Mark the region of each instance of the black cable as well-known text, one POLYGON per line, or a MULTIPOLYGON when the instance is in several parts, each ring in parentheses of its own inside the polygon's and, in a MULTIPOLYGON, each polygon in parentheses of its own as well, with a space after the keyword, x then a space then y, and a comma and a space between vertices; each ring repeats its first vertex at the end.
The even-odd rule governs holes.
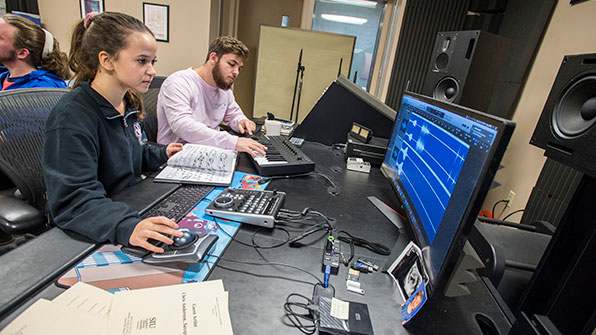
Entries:
POLYGON ((217 221, 220 218, 213 217, 215 223, 222 232, 228 236, 234 241, 240 244, 251 247, 257 249, 270 249, 280 247, 288 243, 291 237, 289 232, 284 228, 279 227, 275 228, 286 232, 287 236, 286 240, 278 244, 270 246, 262 246, 255 243, 256 234, 264 228, 260 228, 254 231, 251 240, 252 244, 247 243, 239 240, 235 238, 229 233, 223 229, 217 221))
POLYGON ((271 249, 275 248, 280 247, 288 243, 291 239, 290 233, 287 229, 280 227, 276 227, 275 229, 281 230, 285 232, 287 235, 287 239, 284 241, 275 245, 265 246, 258 245, 255 241, 255 238, 258 232, 262 230, 264 228, 260 227, 262 228, 259 228, 253 233, 251 241, 252 242, 254 247, 260 249, 271 249))
POLYGON ((238 273, 241 273, 261 278, 265 278, 280 279, 308 285, 314 285, 312 282, 305 280, 296 279, 272 274, 262 274, 251 272, 247 270, 236 269, 231 267, 225 266, 218 262, 217 265, 218 268, 238 273))
POLYGON ((510 213, 502 219, 502 221, 506 221, 506 219, 515 214, 521 212, 525 211, 525 209, 520 209, 515 211, 514 211, 510 213))
POLYGON ((255 241, 257 234, 264 228, 260 228, 254 231, 251 238, 251 244, 239 240, 225 230, 218 222, 219 218, 213 217, 215 223, 223 233, 230 237, 231 240, 243 245, 254 248, 261 258, 265 259, 264 255, 258 249, 271 249, 280 247, 289 243, 291 247, 300 247, 304 245, 298 242, 298 241, 304 238, 324 229, 326 230, 325 234, 332 232, 335 228, 331 223, 334 219, 326 216, 320 212, 317 211, 310 208, 306 208, 301 212, 299 212, 286 209, 281 209, 277 216, 282 218, 274 222, 277 224, 291 224, 295 223, 304 224, 308 224, 308 221, 313 221, 316 223, 293 238, 287 229, 278 226, 274 228, 286 232, 287 238, 278 244, 266 246, 260 245, 255 241))
POLYGON ((509 200, 504 199, 496 202, 495 203, 493 206, 491 214, 493 219, 495 218, 495 215, 496 207, 499 203, 504 202, 505 204, 504 210, 507 206, 507 202, 508 204, 509 200))
POLYGON ((310 171, 312 172, 290 175, 272 176, 261 178, 258 182, 259 184, 263 184, 269 181, 276 179, 285 179, 303 177, 314 176, 318 176, 324 178, 330 185, 333 191, 333 195, 339 195, 340 191, 339 187, 333 182, 333 180, 324 174, 316 171, 310 171))
MULTIPOLYGON (((223 257, 209 254, 208 255, 219 259, 220 260, 236 263, 252 265, 259 266, 282 266, 292 268, 298 270, 307 274, 311 276, 316 279, 318 283, 323 284, 323 283, 320 278, 310 272, 299 267, 294 265, 276 262, 263 262, 263 263, 243 261, 236 260, 224 258, 223 257)), ((314 285, 316 284, 311 284, 314 285)))
POLYGON ((378 254, 383 255, 390 255, 391 251, 389 248, 384 245, 379 243, 373 242, 360 238, 354 236, 344 231, 339 231, 337 238, 341 241, 350 244, 351 253, 350 257, 347 262, 349 263, 353 258, 354 254, 354 246, 359 246, 364 247, 378 254), (343 237, 339 235, 346 234, 349 237, 343 237))
POLYGON ((321 227, 316 227, 316 229, 312 229, 309 231, 307 231, 300 235, 292 239, 291 239, 289 243, 290 247, 300 247, 304 246, 304 244, 299 242, 301 240, 319 231, 324 230, 325 230, 325 234, 319 238, 322 238, 330 233, 326 227, 320 226, 321 227))
POLYGON ((285 213, 280 211, 277 216, 275 223, 289 223, 287 224, 295 223, 299 224, 308 225, 308 221, 313 221, 317 223, 312 225, 318 225, 323 222, 327 224, 330 231, 335 229, 331 222, 335 221, 335 219, 328 217, 317 211, 311 210, 310 208, 306 208, 303 212, 285 213), (318 219, 324 220, 322 221, 318 219))
POLYGON ((316 305, 314 301, 303 295, 295 293, 291 293, 293 294, 288 295, 284 304, 285 315, 288 320, 299 330, 304 334, 314 334, 317 330, 317 320, 316 316, 317 312, 313 313, 313 306, 316 305), (290 301, 292 297, 298 297, 304 299, 307 303, 303 303, 290 301), (304 310, 300 313, 293 308, 300 308, 304 310), (313 324, 304 324, 302 320, 305 320, 313 324))

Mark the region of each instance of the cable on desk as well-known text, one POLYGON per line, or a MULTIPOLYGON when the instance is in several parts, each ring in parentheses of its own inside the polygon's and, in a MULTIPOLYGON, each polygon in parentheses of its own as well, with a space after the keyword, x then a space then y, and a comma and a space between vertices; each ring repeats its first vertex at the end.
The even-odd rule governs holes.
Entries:
POLYGON ((336 220, 310 208, 306 208, 301 212, 284 209, 281 209, 275 222, 277 224, 309 224, 309 221, 315 222, 313 223, 310 228, 306 229, 300 234, 292 238, 290 233, 286 228, 278 226, 274 228, 286 232, 287 238, 283 241, 274 245, 265 246, 257 244, 255 240, 258 233, 265 228, 260 228, 254 231, 251 238, 251 244, 238 240, 224 229, 218 222, 219 218, 213 217, 215 223, 222 232, 228 236, 234 241, 240 244, 257 249, 271 249, 279 247, 289 243, 294 247, 301 246, 296 243, 302 239, 320 230, 326 230, 327 233, 335 229, 331 222, 336 220))
MULTIPOLYGON (((309 298, 303 295, 295 293, 289 294, 284 304, 285 316, 290 322, 304 334, 314 334, 318 329, 319 310, 318 299, 320 298, 316 293, 316 287, 320 285, 324 286, 318 283, 313 286, 312 298, 309 298), (303 303, 290 301, 292 297, 302 298, 305 302, 303 303), (301 314, 293 308, 300 308, 303 310, 301 314), (303 323, 304 321, 313 323, 312 325, 303 323)), ((332 285, 328 285, 333 289, 332 297, 335 297, 335 289, 332 285)))
POLYGON ((286 240, 274 245, 266 246, 262 246, 257 244, 255 240, 257 233, 263 229, 265 229, 262 227, 260 228, 259 228, 253 233, 251 241, 254 247, 258 249, 271 249, 283 246, 289 242, 291 238, 290 234, 288 230, 282 227, 276 227, 275 229, 284 231, 287 235, 287 239, 286 240))
POLYGON ((231 234, 224 230, 218 222, 219 218, 213 217, 215 223, 222 232, 228 236, 234 241, 240 244, 258 249, 270 249, 280 247, 286 244, 290 241, 291 237, 289 232, 287 229, 280 227, 274 228, 284 231, 287 235, 287 239, 275 245, 269 246, 261 246, 255 243, 256 234, 264 228, 260 228, 254 231, 251 240, 252 244, 247 243, 239 240, 232 236, 231 234))
POLYGON ((259 184, 263 184, 274 179, 285 179, 303 177, 313 176, 317 176, 321 177, 327 181, 330 185, 333 191, 333 195, 339 195, 340 189, 333 181, 333 180, 326 175, 320 172, 314 171, 310 171, 312 172, 290 175, 273 176, 261 178, 258 182, 259 184))
POLYGON ((298 223, 307 224, 308 221, 312 221, 320 223, 319 219, 323 220, 331 231, 336 228, 330 223, 336 220, 332 218, 328 217, 320 212, 319 212, 308 207, 300 212, 281 208, 277 217, 276 223, 298 223))
MULTIPOLYGON (((236 263, 251 265, 260 266, 282 266, 292 268, 298 270, 307 274, 311 276, 316 279, 318 283, 322 285, 323 283, 320 278, 308 271, 297 266, 292 265, 290 264, 275 262, 261 262, 263 263, 256 262, 242 261, 225 258, 216 255, 208 254, 208 256, 214 257, 219 259, 220 260, 236 263)), ((314 286, 315 284, 310 283, 314 286)))
POLYGON ((351 251, 350 256, 346 263, 348 263, 353 259, 354 253, 354 247, 359 246, 364 247, 378 254, 383 255, 390 255, 391 251, 389 248, 382 244, 374 242, 369 241, 352 235, 345 231, 339 231, 337 238, 343 242, 348 243, 350 246, 351 251), (341 236, 342 233, 348 236, 348 237, 341 236))
MULTIPOLYGON (((221 261, 226 261, 235 263, 259 266, 283 266, 298 270, 311 276, 317 280, 317 283, 313 284, 313 298, 311 299, 303 295, 296 293, 292 293, 287 296, 286 301, 283 306, 285 311, 285 316, 290 322, 295 327, 305 334, 314 334, 318 329, 318 300, 316 296, 316 286, 329 287, 332 289, 332 296, 335 296, 335 287, 331 284, 323 283, 317 276, 310 272, 297 266, 289 264, 276 262, 256 262, 242 261, 224 258, 223 257, 210 254, 206 256, 218 258, 221 261), (292 297, 298 297, 304 299, 305 303, 291 301, 292 297), (302 311, 295 310, 298 308, 302 309, 302 311), (306 324, 308 322, 313 324, 306 324)), ((229 269, 219 264, 215 265, 221 268, 229 269)), ((280 278, 290 279, 291 278, 281 277, 280 278)))
POLYGON ((314 334, 318 330, 317 323, 317 311, 312 309, 316 305, 314 301, 303 295, 295 293, 291 293, 286 299, 284 304, 285 316, 294 326, 304 334, 314 334), (292 297, 304 298, 305 302, 299 302, 291 301, 292 297), (294 308, 299 308, 303 311, 298 311, 294 308), (304 324, 305 321, 313 324, 304 324))
POLYGON ((308 236, 325 229, 325 235, 335 230, 335 226, 331 223, 334 219, 326 216, 320 212, 314 210, 310 208, 306 208, 301 212, 284 209, 280 210, 277 217, 276 224, 292 224, 296 223, 303 224, 307 224, 311 221, 316 222, 311 227, 305 230, 300 234, 292 238, 288 241, 291 247, 299 247, 304 246, 299 241, 308 236))

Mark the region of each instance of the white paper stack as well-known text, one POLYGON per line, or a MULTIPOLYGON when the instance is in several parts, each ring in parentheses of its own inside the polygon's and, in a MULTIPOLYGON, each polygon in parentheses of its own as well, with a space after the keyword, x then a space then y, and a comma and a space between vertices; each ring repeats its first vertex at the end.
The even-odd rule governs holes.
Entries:
POLYGON ((78 283, 53 300, 40 299, 32 305, 2 330, 0 334, 20 335, 39 334, 111 334, 141 335, 162 334, 233 334, 228 306, 228 295, 221 280, 209 281, 119 292, 112 294, 84 283, 78 283))

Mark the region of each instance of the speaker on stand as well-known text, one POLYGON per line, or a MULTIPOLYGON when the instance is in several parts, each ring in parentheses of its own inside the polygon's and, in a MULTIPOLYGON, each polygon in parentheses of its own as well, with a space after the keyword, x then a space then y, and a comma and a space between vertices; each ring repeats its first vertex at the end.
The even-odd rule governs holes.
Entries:
POLYGON ((596 130, 593 126, 596 122, 596 54, 585 54, 565 56, 532 137, 530 143, 545 150, 545 155, 567 165, 596 177, 596 130))
POLYGON ((478 30, 471 31, 439 32, 436 38, 430 64, 425 79, 422 94, 441 100, 458 104, 483 111, 487 111, 499 73, 507 52, 508 40, 504 37, 478 30))
POLYGON ((518 318, 509 334, 527 334, 528 319, 545 318, 563 334, 592 334, 596 326, 596 286, 594 280, 596 273, 596 214, 594 207, 596 196, 596 130, 594 126, 596 122, 596 54, 565 56, 546 103, 531 139, 530 143, 545 150, 545 155, 584 173, 541 260, 520 303, 518 318))

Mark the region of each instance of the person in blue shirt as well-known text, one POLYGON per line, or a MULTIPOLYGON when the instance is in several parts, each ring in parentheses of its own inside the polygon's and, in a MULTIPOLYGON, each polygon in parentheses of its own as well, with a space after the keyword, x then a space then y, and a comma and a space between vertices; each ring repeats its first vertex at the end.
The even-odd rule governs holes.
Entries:
POLYGON ((6 14, 0 18, 0 62, 5 67, 0 67, 0 82, 2 91, 10 89, 37 87, 53 87, 66 88, 65 80, 69 79, 70 74, 66 54, 60 51, 58 42, 51 33, 29 20, 13 14, 6 14))

